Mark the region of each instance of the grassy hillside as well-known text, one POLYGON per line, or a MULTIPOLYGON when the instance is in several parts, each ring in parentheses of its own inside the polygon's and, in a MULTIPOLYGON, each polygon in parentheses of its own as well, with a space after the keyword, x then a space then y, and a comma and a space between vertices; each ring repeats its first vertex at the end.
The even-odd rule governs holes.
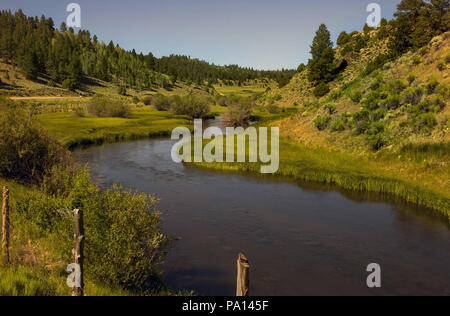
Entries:
POLYGON ((376 31, 372 31, 371 38, 366 48, 359 53, 352 52, 344 57, 341 56, 342 46, 336 49, 337 65, 345 58, 348 63, 347 68, 330 85, 330 93, 321 98, 314 98, 312 85, 307 78, 307 69, 295 76, 289 84, 281 89, 274 88, 265 97, 278 99, 277 104, 284 106, 297 105, 301 113, 293 119, 279 122, 282 135, 289 137, 301 143, 319 145, 358 152, 371 151, 370 140, 366 135, 355 133, 356 122, 354 115, 363 108, 368 108, 372 116, 380 116, 377 120, 384 129, 382 134, 384 145, 376 149, 398 149, 409 143, 444 143, 450 141, 450 115, 449 98, 450 73, 449 69, 450 55, 450 31, 435 38, 428 45, 415 52, 410 52, 396 60, 385 65, 369 74, 362 71, 378 56, 386 52, 386 40, 377 40, 376 31), (420 93, 416 102, 414 93, 420 93), (318 127, 321 118, 324 125, 318 127))

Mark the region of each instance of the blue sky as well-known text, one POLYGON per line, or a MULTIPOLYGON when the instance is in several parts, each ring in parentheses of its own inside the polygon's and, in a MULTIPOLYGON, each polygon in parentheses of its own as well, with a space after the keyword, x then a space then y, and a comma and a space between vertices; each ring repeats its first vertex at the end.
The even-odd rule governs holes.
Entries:
POLYGON ((223 65, 234 64, 261 69, 295 68, 302 62, 306 63, 309 57, 309 46, 319 25, 324 22, 330 30, 334 41, 342 30, 350 31, 362 29, 367 17, 366 6, 373 1, 381 5, 383 17, 391 18, 400 0, 250 0, 71 0, 64 1, 58 0, 1 0, 0 9, 22 9, 26 15, 44 15, 53 17, 57 26, 67 18, 66 6, 71 2, 79 2, 82 12, 82 28, 87 29, 105 42, 112 40, 123 48, 145 53, 151 52, 158 57, 171 54, 182 54, 223 65))

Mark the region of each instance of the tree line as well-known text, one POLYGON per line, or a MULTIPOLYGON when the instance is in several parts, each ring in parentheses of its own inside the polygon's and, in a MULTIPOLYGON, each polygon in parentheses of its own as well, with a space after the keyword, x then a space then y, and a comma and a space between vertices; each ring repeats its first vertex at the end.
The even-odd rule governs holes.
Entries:
POLYGON ((295 70, 262 71, 240 67, 236 65, 224 66, 219 66, 185 56, 172 55, 168 57, 156 58, 151 53, 147 55, 137 54, 135 50, 126 51, 112 41, 107 44, 99 41, 96 35, 92 36, 87 30, 81 30, 77 33, 71 28, 62 23, 59 29, 55 28, 53 18, 40 17, 27 17, 21 9, 14 13, 4 10, 0 12, 0 58, 15 65, 19 66, 26 78, 35 81, 40 75, 48 76, 50 84, 61 83, 63 87, 73 90, 79 88, 85 76, 93 77, 119 85, 139 89, 158 87, 166 88, 178 81, 182 81, 199 85, 214 84, 220 82, 227 84, 243 84, 249 80, 275 80, 281 84, 289 80, 295 74, 295 70))
POLYGON ((187 82, 192 82, 198 84, 202 84, 206 82, 210 84, 215 84, 221 81, 226 84, 243 84, 248 81, 253 80, 273 80, 281 84, 287 80, 289 81, 297 71, 287 69, 267 71, 269 70, 256 70, 252 68, 246 68, 233 65, 220 66, 187 56, 179 55, 172 55, 158 59, 150 53, 144 57, 151 69, 171 76, 175 81, 179 80, 187 82))

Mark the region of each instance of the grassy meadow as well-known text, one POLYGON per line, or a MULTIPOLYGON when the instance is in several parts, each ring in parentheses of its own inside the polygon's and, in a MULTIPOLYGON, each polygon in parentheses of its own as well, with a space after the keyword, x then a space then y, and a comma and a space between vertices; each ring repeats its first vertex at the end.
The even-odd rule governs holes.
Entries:
POLYGON ((105 118, 91 116, 85 117, 81 117, 72 112, 50 113, 39 114, 35 117, 48 131, 52 135, 56 137, 68 147, 72 149, 79 146, 83 146, 113 142, 133 140, 151 137, 166 136, 176 127, 181 126, 187 126, 189 122, 187 117, 173 115, 167 112, 161 112, 148 108, 134 109, 128 118, 105 118))

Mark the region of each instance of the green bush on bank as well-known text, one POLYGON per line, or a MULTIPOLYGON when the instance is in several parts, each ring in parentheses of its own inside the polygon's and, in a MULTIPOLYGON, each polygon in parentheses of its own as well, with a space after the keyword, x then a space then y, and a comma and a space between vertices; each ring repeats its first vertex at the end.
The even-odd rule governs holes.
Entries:
POLYGON ((105 97, 101 97, 97 96, 97 97, 92 98, 89 102, 87 106, 87 110, 89 113, 98 117, 114 117, 127 118, 131 112, 131 108, 124 101, 111 99, 105 97))
POLYGON ((69 155, 65 148, 58 142, 52 138, 33 120, 28 115, 22 108, 5 99, 0 97, 0 176, 5 178, 17 180, 22 183, 34 184, 39 183, 43 180, 46 175, 50 175, 54 167, 58 165, 62 166, 68 164, 69 159, 69 155))

